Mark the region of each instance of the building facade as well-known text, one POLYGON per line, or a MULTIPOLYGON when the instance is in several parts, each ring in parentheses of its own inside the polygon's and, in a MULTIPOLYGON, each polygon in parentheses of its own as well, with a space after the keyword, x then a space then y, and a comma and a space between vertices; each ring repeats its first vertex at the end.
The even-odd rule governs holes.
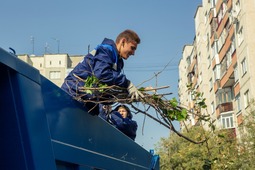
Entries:
MULTIPOLYGON (((243 116, 249 114, 250 109, 249 104, 251 100, 255 98, 255 76, 254 78, 255 68, 255 38, 254 34, 255 26, 255 0, 202 0, 202 5, 198 7, 194 17, 195 23, 195 36, 193 44, 184 46, 183 50, 182 57, 179 63, 179 95, 180 103, 186 106, 192 111, 194 104, 191 93, 187 95, 187 90, 186 85, 192 83, 193 88, 197 91, 203 93, 203 97, 206 98, 207 109, 204 114, 209 114, 212 119, 216 120, 216 127, 226 129, 235 129, 238 136, 238 126, 243 122, 243 116)), ((193 126, 199 123, 197 119, 192 113, 189 120, 185 122, 189 126, 193 126)))
POLYGON ((67 54, 44 54, 43 56, 39 56, 31 55, 23 54, 25 55, 18 55, 18 59, 19 58, 34 67, 39 70, 40 74, 42 75, 51 81, 55 84, 60 87, 63 83, 65 78, 69 73, 84 57, 83 55, 76 55, 70 56, 67 54))

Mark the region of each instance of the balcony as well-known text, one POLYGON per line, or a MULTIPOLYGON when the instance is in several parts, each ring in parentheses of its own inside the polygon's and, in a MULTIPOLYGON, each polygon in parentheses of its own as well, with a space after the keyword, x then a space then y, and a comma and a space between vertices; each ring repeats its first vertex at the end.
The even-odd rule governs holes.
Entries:
POLYGON ((210 24, 211 28, 211 36, 210 41, 211 45, 212 45, 214 41, 218 39, 216 31, 217 31, 218 26, 218 22, 216 17, 212 18, 212 20, 210 24))
POLYGON ((233 111, 233 106, 232 102, 227 102, 229 103, 223 103, 218 106, 220 113, 226 112, 233 111))
POLYGON ((232 39, 231 39, 234 34, 234 29, 235 29, 233 25, 230 25, 232 26, 228 29, 223 30, 225 31, 225 38, 222 38, 225 40, 222 46, 222 47, 219 52, 219 60, 221 61, 226 54, 226 53, 230 47, 232 43, 232 39))
POLYGON ((233 111, 233 103, 231 102, 226 102, 228 103, 223 103, 218 105, 216 109, 217 118, 223 113, 231 111, 233 111))
POLYGON ((235 51, 232 55, 232 60, 231 65, 227 68, 226 72, 221 79, 220 82, 222 88, 227 87, 234 86, 235 82, 234 69, 235 64, 236 66, 237 60, 236 52, 235 51))
POLYGON ((216 8, 212 8, 210 9, 209 20, 210 24, 212 20, 214 17, 215 19, 217 15, 216 11, 216 8))
POLYGON ((229 67, 226 71, 220 82, 222 88, 233 86, 235 83, 234 73, 234 69, 233 67, 229 67))
POLYGON ((215 94, 220 88, 221 90, 220 81, 221 80, 216 80, 214 83, 214 90, 215 94))

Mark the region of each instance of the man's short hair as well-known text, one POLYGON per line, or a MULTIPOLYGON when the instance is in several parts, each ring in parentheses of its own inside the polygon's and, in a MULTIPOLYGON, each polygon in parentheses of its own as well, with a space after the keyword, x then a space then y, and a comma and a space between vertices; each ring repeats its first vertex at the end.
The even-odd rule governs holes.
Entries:
POLYGON ((126 42, 130 42, 134 41, 138 44, 140 43, 140 39, 138 35, 133 31, 128 29, 124 31, 119 34, 116 39, 116 43, 120 43, 118 42, 123 38, 124 38, 128 41, 126 42))

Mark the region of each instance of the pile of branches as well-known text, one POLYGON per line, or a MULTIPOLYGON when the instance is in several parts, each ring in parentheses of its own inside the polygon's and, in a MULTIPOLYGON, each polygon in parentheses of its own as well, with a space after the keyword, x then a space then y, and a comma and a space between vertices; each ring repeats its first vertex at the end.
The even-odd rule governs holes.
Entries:
POLYGON ((115 103, 122 103, 130 105, 137 113, 141 113, 149 117, 167 128, 171 130, 178 135, 193 143, 198 144, 205 141, 195 141, 183 135, 175 129, 173 125, 173 121, 184 121, 188 119, 188 110, 178 105, 180 104, 178 102, 174 97, 170 101, 165 97, 173 93, 157 93, 162 89, 170 88, 167 86, 154 88, 150 87, 145 88, 143 87, 138 89, 144 96, 138 100, 132 99, 129 95, 127 89, 115 85, 111 86, 106 85, 101 83, 94 75, 86 79, 84 87, 79 87, 79 95, 76 99, 84 103, 88 102, 92 102, 98 104, 111 105, 115 103), (140 109, 134 104, 141 103, 145 106, 143 110, 140 109), (156 112, 155 116, 151 115, 148 111, 152 109, 156 112), (86 95, 89 95, 89 100, 88 98, 86 95))

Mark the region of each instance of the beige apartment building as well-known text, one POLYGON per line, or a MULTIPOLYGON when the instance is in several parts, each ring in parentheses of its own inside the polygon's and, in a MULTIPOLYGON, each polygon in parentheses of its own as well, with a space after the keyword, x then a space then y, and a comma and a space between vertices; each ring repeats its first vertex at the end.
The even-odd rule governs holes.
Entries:
MULTIPOLYGON (((183 50, 182 57, 179 63, 179 99, 181 103, 192 111, 194 105, 193 96, 187 93, 186 85, 192 83, 195 90, 204 94, 203 98, 206 98, 207 112, 216 122, 216 126, 219 128, 235 130, 238 136, 238 126, 243 122, 243 116, 249 114, 250 108, 249 102, 255 98, 255 37, 254 33, 255 29, 255 0, 202 0, 202 5, 198 7, 194 17, 195 25, 195 36, 192 44, 184 46, 183 50)), ((189 126, 199 125, 199 123, 194 115, 190 114, 190 119, 184 123, 189 126)))
POLYGON ((23 54, 25 55, 18 55, 18 59, 19 58, 34 67, 39 70, 40 74, 41 74, 48 79, 58 86, 60 87, 64 81, 65 78, 69 73, 79 62, 83 60, 84 55, 76 55, 70 56, 67 54, 44 54, 43 56, 39 56, 31 55, 23 54))

